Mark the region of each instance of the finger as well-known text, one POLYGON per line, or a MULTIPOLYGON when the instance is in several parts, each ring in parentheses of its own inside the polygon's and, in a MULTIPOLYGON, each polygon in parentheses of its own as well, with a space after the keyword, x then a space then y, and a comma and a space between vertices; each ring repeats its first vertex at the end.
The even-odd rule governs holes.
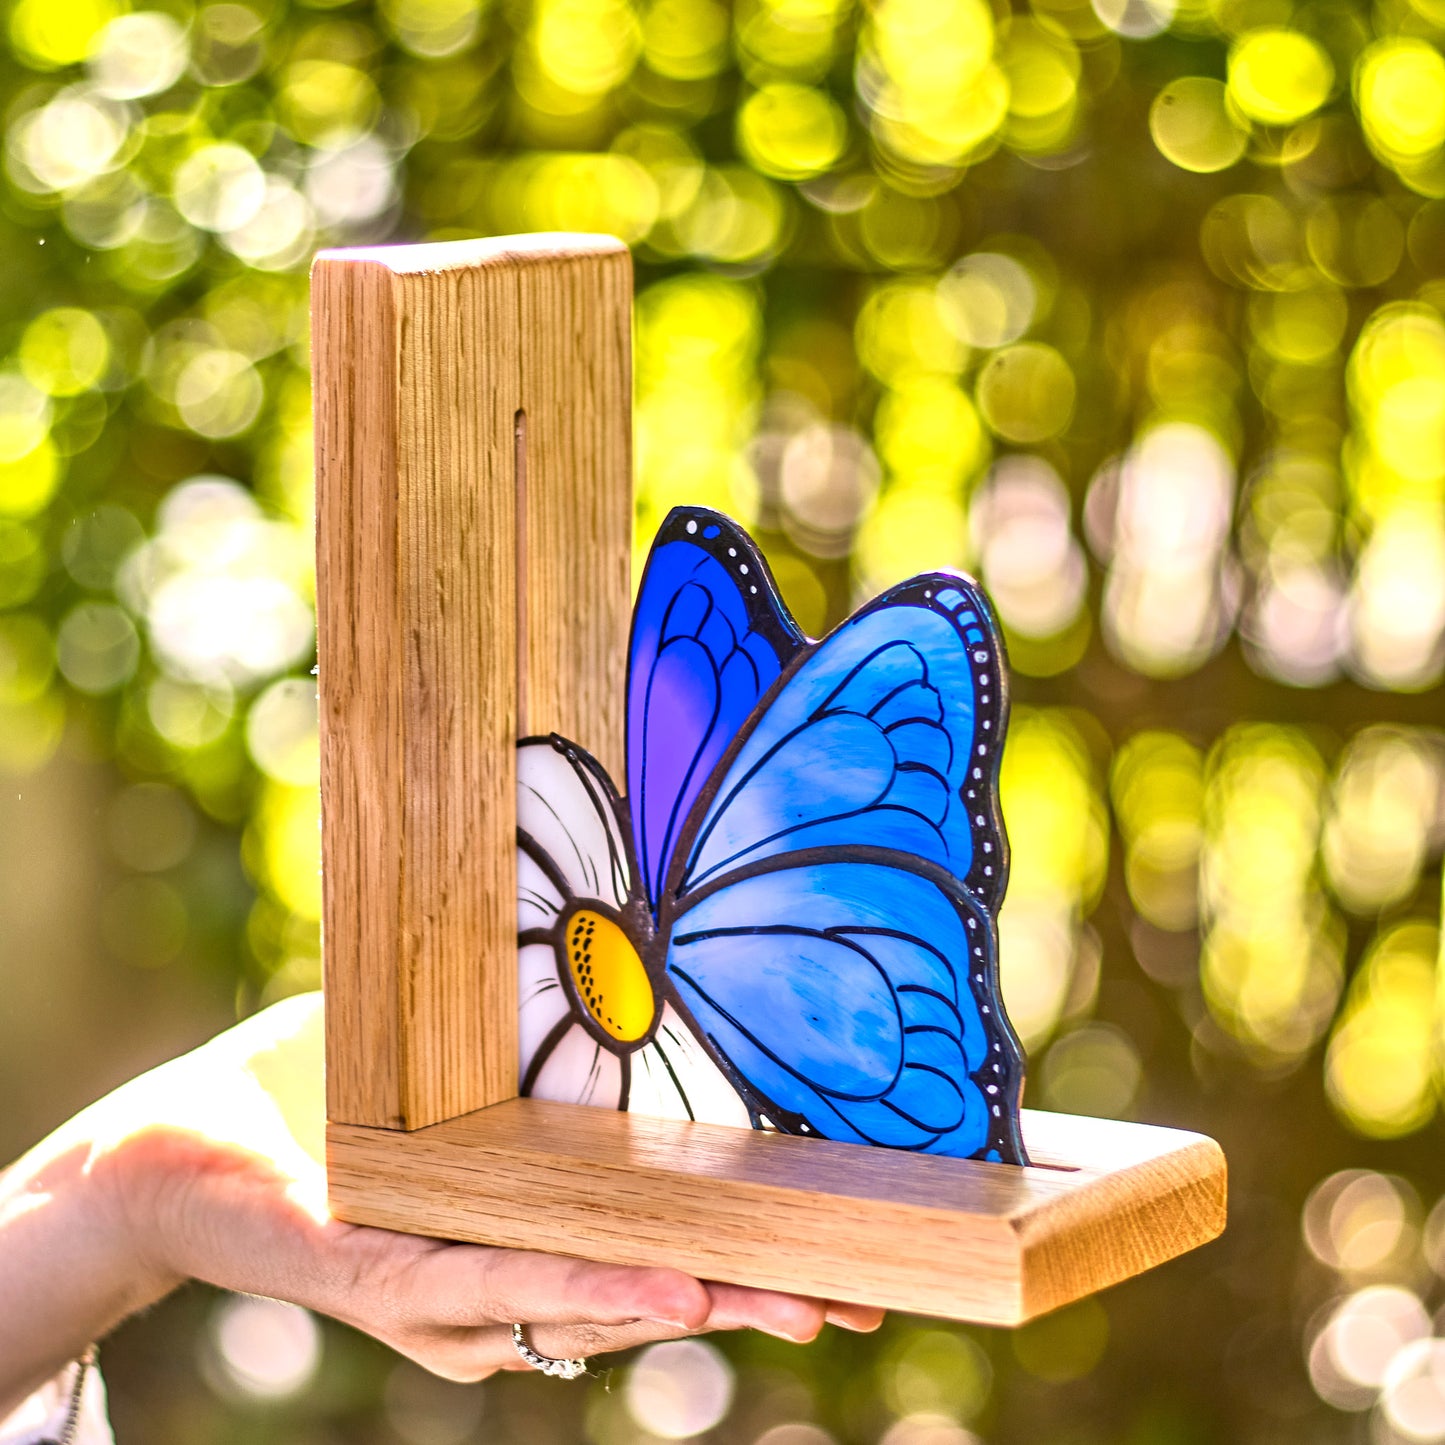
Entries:
POLYGON ((833 1301, 826 1305, 826 1321, 836 1326, 858 1332, 873 1332, 881 1326, 886 1314, 883 1308, 833 1301))
MULTIPOLYGON (((403 1352, 427 1369, 444 1378, 462 1382, 480 1381, 499 1370, 524 1371, 535 1368, 521 1358, 514 1347, 510 1326, 490 1326, 482 1329, 452 1332, 440 1339, 400 1342, 403 1352)), ((526 1327, 525 1338, 532 1350, 549 1358, 594 1360, 620 1350, 688 1336, 692 1331, 655 1322, 641 1321, 622 1325, 539 1325, 526 1327)))
POLYGON ((823 1327, 826 1306, 819 1300, 785 1293, 714 1282, 708 1282, 707 1289, 712 1299, 712 1307, 707 1317, 707 1328, 719 1330, 753 1328, 793 1342, 804 1343, 813 1340, 823 1327))
POLYGON ((461 1317, 452 1322, 474 1325, 495 1322, 577 1323, 616 1325, 639 1320, 657 1321, 685 1331, 702 1327, 713 1304, 707 1288, 693 1277, 672 1269, 603 1264, 548 1254, 471 1246, 457 1246, 432 1257, 416 1303, 435 1319, 442 1317, 437 1305, 442 1297, 459 1302, 461 1317))
MULTIPOLYGON (((666 1325, 655 1321, 638 1321, 620 1325, 565 1325, 545 1324, 527 1325, 524 1330, 525 1341, 537 1353, 553 1358, 592 1358, 643 1345, 688 1337, 699 1331, 666 1325)), ((504 1339, 509 1367, 528 1368, 516 1353, 508 1329, 504 1339)))

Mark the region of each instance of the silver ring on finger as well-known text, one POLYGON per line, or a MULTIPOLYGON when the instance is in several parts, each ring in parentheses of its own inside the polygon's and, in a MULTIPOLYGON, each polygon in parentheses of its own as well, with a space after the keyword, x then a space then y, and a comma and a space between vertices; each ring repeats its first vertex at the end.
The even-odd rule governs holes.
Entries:
POLYGON ((554 1358, 543 1355, 533 1349, 526 1341, 523 1324, 513 1323, 511 1327, 512 1343, 516 1352, 529 1366, 548 1376, 569 1380, 578 1378, 587 1372, 588 1366, 585 1358, 554 1358))

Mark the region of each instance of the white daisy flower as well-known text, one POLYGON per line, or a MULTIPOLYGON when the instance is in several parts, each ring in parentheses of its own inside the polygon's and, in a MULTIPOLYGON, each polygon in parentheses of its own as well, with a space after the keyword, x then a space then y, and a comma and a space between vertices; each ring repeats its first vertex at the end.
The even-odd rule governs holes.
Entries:
POLYGON ((648 905, 641 892, 614 790, 594 759, 559 739, 532 739, 518 749, 518 888, 520 1079, 522 1095, 672 1118, 751 1127, 749 1108, 669 998, 648 905))

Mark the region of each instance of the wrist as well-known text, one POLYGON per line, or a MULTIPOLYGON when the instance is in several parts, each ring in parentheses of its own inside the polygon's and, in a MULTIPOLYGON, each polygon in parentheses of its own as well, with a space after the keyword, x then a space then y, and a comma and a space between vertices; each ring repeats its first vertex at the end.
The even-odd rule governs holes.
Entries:
POLYGON ((0 1419, 130 1313, 158 1299, 155 1278, 138 1262, 104 1173, 93 1168, 95 1152, 71 1122, 0 1174, 0 1296, 7 1304, 0 1316, 0 1419))

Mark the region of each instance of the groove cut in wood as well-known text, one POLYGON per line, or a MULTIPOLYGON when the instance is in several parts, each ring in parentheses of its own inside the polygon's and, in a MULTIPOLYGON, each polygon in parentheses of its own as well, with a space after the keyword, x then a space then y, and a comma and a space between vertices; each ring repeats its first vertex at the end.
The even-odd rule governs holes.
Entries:
POLYGON ((322 252, 312 272, 317 482, 317 559, 328 1112, 333 1121, 413 1129, 516 1096, 516 999, 515 744, 520 733, 557 731, 583 740, 610 769, 622 762, 631 526, 630 387, 631 266, 626 247, 608 236, 540 235, 496 240, 322 252))
POLYGON ((331 1209, 347 1221, 459 1240, 553 1252, 624 1264, 673 1266, 706 1278, 979 1323, 1012 1326, 1139 1273, 1217 1237, 1225 1224, 1226 1172, 1220 1146, 1202 1135, 1138 1124, 1023 1111, 1024 1135, 1034 1166, 1019 1168, 517 1098, 410 1134, 335 1123, 327 1131, 331 1209))

